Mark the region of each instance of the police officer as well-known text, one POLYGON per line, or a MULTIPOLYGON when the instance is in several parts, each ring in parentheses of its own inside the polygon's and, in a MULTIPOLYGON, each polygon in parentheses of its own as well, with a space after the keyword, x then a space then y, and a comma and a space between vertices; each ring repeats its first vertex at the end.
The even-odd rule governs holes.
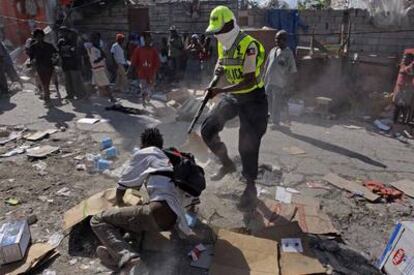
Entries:
POLYGON ((210 149, 219 159, 222 165, 218 172, 212 176, 211 180, 219 180, 229 173, 237 171, 233 161, 229 158, 225 144, 220 140, 219 133, 223 129, 226 122, 238 116, 240 121, 239 138, 239 149, 242 165, 242 180, 249 186, 253 185, 257 177, 259 151, 262 137, 267 130, 268 105, 263 82, 261 76, 261 69, 265 56, 265 49, 257 40, 241 31, 236 22, 233 12, 227 6, 219 6, 211 11, 209 27, 206 32, 214 35, 218 42, 218 60, 215 72, 220 78, 220 83, 225 82, 221 87, 213 86, 208 89, 211 99, 219 94, 223 94, 219 102, 202 124, 201 134, 204 141, 210 149))

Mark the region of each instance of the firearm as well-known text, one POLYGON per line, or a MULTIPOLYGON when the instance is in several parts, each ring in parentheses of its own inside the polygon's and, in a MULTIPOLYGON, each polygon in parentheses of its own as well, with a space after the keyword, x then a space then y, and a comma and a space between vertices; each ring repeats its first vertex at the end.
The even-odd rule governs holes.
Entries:
POLYGON ((190 125, 190 126, 187 131, 188 134, 192 134, 191 133, 195 125, 199 119, 207 103, 211 96, 210 88, 215 86, 218 82, 219 80, 219 76, 220 75, 216 74, 215 75, 209 86, 200 106, 190 125))

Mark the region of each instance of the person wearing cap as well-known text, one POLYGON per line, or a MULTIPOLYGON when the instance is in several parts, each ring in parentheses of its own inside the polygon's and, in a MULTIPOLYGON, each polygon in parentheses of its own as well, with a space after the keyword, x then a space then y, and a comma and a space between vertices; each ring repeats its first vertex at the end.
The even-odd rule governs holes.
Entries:
POLYGON ((28 51, 30 59, 30 63, 35 69, 39 77, 41 83, 43 94, 43 98, 46 105, 50 105, 50 92, 49 85, 54 72, 54 64, 56 61, 57 51, 53 45, 44 41, 45 35, 44 31, 41 29, 36 29, 33 33, 33 37, 35 41, 30 46, 28 51))
POLYGON ((177 31, 175 26, 171 26, 169 30, 170 31, 170 35, 168 41, 168 46, 169 50, 168 55, 169 59, 169 63, 171 74, 172 80, 176 80, 176 79, 179 74, 180 65, 180 61, 182 58, 183 53, 184 49, 184 45, 182 40, 180 36, 177 31))
POLYGON ((270 128, 274 130, 280 128, 280 115, 282 110, 285 110, 289 121, 288 103, 289 93, 288 93, 292 85, 292 77, 297 71, 296 64, 293 52, 288 46, 288 33, 281 29, 275 36, 275 42, 276 46, 271 50, 266 61, 264 79, 266 87, 266 91, 268 94, 270 118, 271 118, 273 124, 270 128))
POLYGON ((257 40, 240 30, 233 13, 227 6, 218 6, 210 13, 210 23, 205 33, 212 34, 218 41, 218 60, 214 74, 220 79, 219 83, 224 80, 225 84, 218 86, 213 85, 218 81, 212 81, 207 91, 210 99, 220 94, 222 95, 219 101, 203 122, 201 130, 202 138, 210 149, 219 159, 222 165, 218 172, 212 176, 211 180, 219 180, 229 173, 236 171, 235 165, 228 155, 226 145, 220 140, 219 133, 223 129, 226 122, 238 116, 240 121, 239 138, 239 152, 241 157, 242 169, 241 181, 247 183, 246 191, 255 190, 254 183, 257 177, 259 152, 262 137, 265 133, 267 128, 268 104, 263 82, 261 78, 261 67, 264 61, 265 49, 257 40))
POLYGON ((191 36, 190 44, 186 47, 187 58, 187 62, 185 74, 185 81, 187 82, 188 86, 192 86, 194 84, 200 85, 201 79, 201 66, 200 55, 203 50, 203 48, 200 42, 199 37, 196 33, 191 36))
POLYGON ((60 37, 58 43, 58 49, 61 60, 62 69, 64 74, 66 91, 67 95, 64 99, 71 100, 77 97, 78 99, 86 97, 86 91, 81 73, 81 59, 80 50, 77 44, 77 36, 76 32, 64 26, 59 28, 60 37))
POLYGON ((127 70, 128 65, 125 57, 125 53, 123 48, 124 40, 125 42, 125 37, 123 34, 119 33, 116 36, 116 42, 112 45, 111 49, 111 53, 116 67, 116 78, 115 89, 121 92, 126 91, 128 87, 127 70))

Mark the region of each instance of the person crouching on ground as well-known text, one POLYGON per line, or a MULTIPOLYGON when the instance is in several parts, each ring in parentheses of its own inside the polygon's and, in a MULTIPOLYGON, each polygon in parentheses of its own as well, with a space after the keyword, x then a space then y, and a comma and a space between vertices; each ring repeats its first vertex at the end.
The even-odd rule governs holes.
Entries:
POLYGON ((169 159, 162 150, 163 144, 163 138, 158 129, 150 128, 145 130, 141 136, 141 149, 135 152, 127 167, 123 172, 118 183, 116 195, 116 201, 118 205, 124 205, 123 197, 127 188, 139 188, 144 184, 148 192, 150 202, 148 204, 111 209, 96 215, 91 219, 91 227, 103 245, 97 248, 97 254, 103 264, 115 270, 119 269, 123 272, 127 272, 132 268, 140 264, 140 256, 122 237, 119 229, 136 233, 165 231, 172 230, 177 226, 180 232, 187 236, 194 234, 187 224, 185 218, 185 205, 190 205, 193 198, 177 187, 170 177, 153 173, 172 172, 173 167, 169 159))
POLYGON ((264 78, 266 90, 268 98, 270 117, 273 123, 271 127, 273 129, 277 129, 280 125, 280 115, 282 110, 284 110, 288 113, 288 100, 289 96, 288 93, 292 83, 292 75, 297 72, 296 64, 293 53, 287 45, 288 39, 288 33, 282 29, 276 34, 275 39, 276 46, 270 51, 266 61, 264 78))
POLYGON ((131 62, 131 66, 136 71, 139 80, 143 98, 143 102, 144 108, 148 102, 149 104, 152 92, 154 86, 157 73, 160 67, 160 59, 157 50, 152 45, 151 35, 148 33, 143 33, 144 41, 144 46, 135 49, 131 62))
POLYGON ((111 102, 117 102, 112 95, 109 85, 110 85, 106 70, 105 54, 101 47, 102 42, 99 33, 94 33, 91 37, 91 44, 88 43, 86 49, 88 53, 92 70, 93 79, 101 95, 109 98, 111 102))

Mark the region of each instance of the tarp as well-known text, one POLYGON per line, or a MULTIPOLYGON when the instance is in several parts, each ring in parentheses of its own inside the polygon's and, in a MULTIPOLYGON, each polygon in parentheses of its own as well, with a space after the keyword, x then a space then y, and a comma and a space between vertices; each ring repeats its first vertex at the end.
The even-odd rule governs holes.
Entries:
POLYGON ((296 34, 298 27, 302 28, 306 31, 308 27, 301 21, 300 16, 298 10, 292 9, 294 10, 278 9, 270 9, 267 13, 267 19, 269 27, 279 30, 286 30, 289 34, 288 45, 294 52, 298 44, 298 39, 296 34))

